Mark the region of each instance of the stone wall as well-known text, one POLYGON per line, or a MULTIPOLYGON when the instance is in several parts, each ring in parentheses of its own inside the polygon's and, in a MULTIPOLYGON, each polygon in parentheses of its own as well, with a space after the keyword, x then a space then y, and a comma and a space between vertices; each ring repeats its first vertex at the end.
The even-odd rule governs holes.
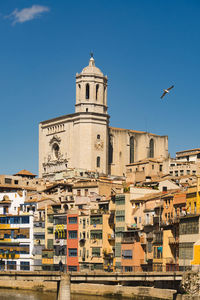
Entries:
POLYGON ((110 285, 81 283, 79 284, 71 284, 71 292, 73 293, 89 295, 94 295, 112 297, 116 299, 117 295, 118 297, 123 296, 123 298, 134 299, 134 300, 138 299, 136 297, 141 300, 141 297, 151 297, 157 299, 174 299, 173 296, 176 292, 175 290, 165 289, 159 289, 151 287, 145 287, 141 286, 135 287, 116 285, 110 285))

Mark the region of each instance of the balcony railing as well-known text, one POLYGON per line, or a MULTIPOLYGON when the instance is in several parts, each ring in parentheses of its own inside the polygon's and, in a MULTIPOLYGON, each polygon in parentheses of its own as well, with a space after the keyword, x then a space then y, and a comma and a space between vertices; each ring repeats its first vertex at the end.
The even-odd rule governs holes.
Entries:
POLYGON ((122 239, 122 243, 134 243, 135 239, 134 237, 125 237, 122 239))
POLYGON ((48 264, 53 265, 53 258, 42 258, 42 264, 48 264))
POLYGON ((157 243, 162 244, 163 242, 163 236, 159 231, 158 233, 154 233, 153 243, 157 243))
POLYGON ((168 240, 169 244, 178 244, 179 242, 179 237, 169 237, 168 240))
POLYGON ((145 227, 149 226, 153 226, 153 222, 152 222, 149 220, 148 220, 144 222, 143 225, 145 227))

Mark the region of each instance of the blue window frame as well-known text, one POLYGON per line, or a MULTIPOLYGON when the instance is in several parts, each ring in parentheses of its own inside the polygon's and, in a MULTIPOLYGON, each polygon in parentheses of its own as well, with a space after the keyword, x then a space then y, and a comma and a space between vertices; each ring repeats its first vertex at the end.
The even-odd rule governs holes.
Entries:
POLYGON ((72 271, 77 271, 77 266, 68 266, 68 270, 69 272, 72 271))
POLYGON ((77 217, 69 217, 68 219, 68 223, 71 224, 77 224, 77 217))
POLYGON ((29 224, 29 216, 23 216, 22 219, 22 224, 29 224))
POLYGON ((77 257, 77 248, 70 248, 69 247, 68 252, 69 257, 77 257))
POLYGON ((30 270, 30 263, 29 262, 21 261, 20 264, 20 270, 30 270))
POLYGON ((77 231, 73 230, 74 231, 68 231, 68 238, 71 239, 77 239, 77 231))

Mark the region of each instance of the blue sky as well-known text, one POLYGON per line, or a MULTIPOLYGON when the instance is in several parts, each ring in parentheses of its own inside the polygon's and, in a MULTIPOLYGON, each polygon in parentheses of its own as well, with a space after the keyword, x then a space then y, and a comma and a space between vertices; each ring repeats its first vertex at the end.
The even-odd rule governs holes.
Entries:
POLYGON ((36 1, 28 0, 1 0, 0 5, 0 97, 1 101, 0 134, 1 141, 0 154, 0 173, 11 174, 15 173, 21 169, 26 169, 38 174, 38 122, 57 116, 74 112, 75 96, 75 74, 88 64, 90 50, 94 52, 96 65, 107 75, 109 80, 108 93, 108 101, 111 126, 147 131, 162 135, 169 135, 169 152, 173 158, 176 151, 199 147, 200 134, 199 127, 199 117, 200 103, 199 98, 200 74, 200 1, 170 0, 138 0, 124 1, 112 0, 90 1, 40 0, 36 1), (161 101, 162 88, 168 88, 171 84, 175 84, 175 88, 161 101))

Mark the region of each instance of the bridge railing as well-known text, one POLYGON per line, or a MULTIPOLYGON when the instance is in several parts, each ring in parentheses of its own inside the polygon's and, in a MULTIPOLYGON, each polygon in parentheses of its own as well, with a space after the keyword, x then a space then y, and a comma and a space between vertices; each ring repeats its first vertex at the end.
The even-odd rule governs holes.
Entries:
MULTIPOLYGON (((106 273, 111 272, 109 273, 115 272, 119 273, 123 272, 124 273, 128 273, 157 272, 174 272, 179 271, 183 272, 187 271, 192 270, 192 266, 180 266, 176 264, 166 265, 157 264, 153 265, 145 265, 126 267, 126 266, 109 268, 110 269, 95 269, 91 266, 87 268, 82 268, 77 266, 77 268, 72 268, 71 266, 67 266, 63 264, 64 265, 38 265, 24 266, 22 269, 21 266, 17 265, 4 266, 0 265, 0 272, 3 271, 27 271, 25 272, 34 271, 38 271, 55 272, 55 271, 67 273, 65 272, 76 272, 76 271, 84 273, 89 272, 99 272, 106 273)), ((195 271, 199 271, 200 273, 200 266, 195 268, 195 271)))

